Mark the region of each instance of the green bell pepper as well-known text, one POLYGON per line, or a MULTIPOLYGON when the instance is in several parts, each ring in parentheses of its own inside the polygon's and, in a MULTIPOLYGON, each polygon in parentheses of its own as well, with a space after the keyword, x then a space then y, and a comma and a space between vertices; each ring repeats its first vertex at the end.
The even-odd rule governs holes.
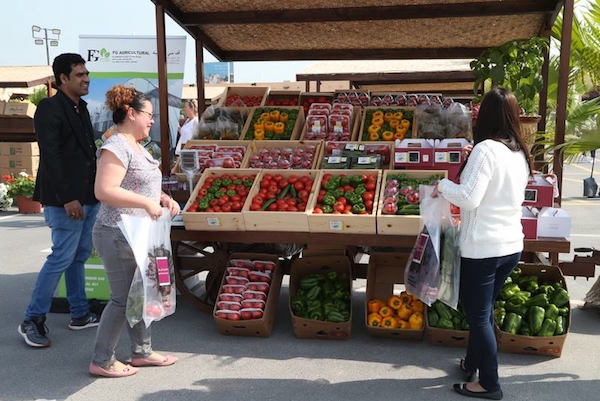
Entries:
POLYGON ((545 318, 551 319, 552 320, 556 320, 559 315, 559 310, 557 306, 553 304, 549 304, 545 311, 545 318))
POLYGON ((566 333, 566 317, 562 316, 559 316, 556 320, 556 328, 554 333, 555 337, 557 335, 562 335, 566 333))
POLYGON ((555 290, 553 286, 548 284, 543 284, 542 286, 541 284, 535 292, 536 296, 538 294, 546 294, 549 298, 555 290))
POLYGON ((340 184, 341 186, 350 185, 350 176, 346 176, 348 175, 341 177, 340 182, 340 184))
POLYGON ((547 307, 549 304, 548 298, 546 294, 537 294, 529 299, 525 304, 527 306, 539 306, 543 308, 547 307))
POLYGON ((452 320, 452 315, 450 311, 450 308, 443 303, 439 301, 436 301, 433 305, 440 318, 440 320, 443 319, 447 320, 451 322, 452 320))
POLYGON ((454 329, 454 326, 451 320, 444 318, 440 318, 438 321, 438 328, 452 330, 454 329))
POLYGON ((555 290, 555 291, 552 295, 551 299, 551 303, 557 306, 557 307, 561 307, 565 305, 569 302, 569 295, 567 291, 563 288, 562 287, 560 288, 555 290))
POLYGON ((333 207, 330 205, 323 205, 322 208, 321 208, 324 214, 329 214, 333 213, 333 207))
POLYGON ((354 176, 350 177, 350 185, 356 188, 358 185, 362 184, 362 177, 357 175, 358 176, 354 176))
POLYGON ((542 307, 538 306, 531 306, 528 311, 528 318, 530 330, 533 335, 537 334, 541 329, 544 321, 545 311, 542 307))
POLYGON ((524 304, 530 299, 531 293, 526 291, 519 291, 508 299, 507 303, 510 304, 516 305, 520 305, 524 304))
POLYGON ((567 307, 560 307, 559 310, 559 315, 562 316, 568 316, 569 314, 569 308, 567 307))
POLYGON ((355 193, 360 196, 362 197, 362 196, 366 191, 366 187, 361 185, 355 188, 355 193))
POLYGON ((523 319, 517 333, 520 335, 527 336, 531 336, 532 334, 530 328, 530 326, 528 322, 524 320, 523 319))
POLYGON ((515 267, 514 267, 509 277, 514 281, 518 280, 521 274, 521 269, 517 266, 515 267))
POLYGON ((521 316, 526 316, 529 308, 523 304, 517 304, 507 303, 505 307, 506 311, 515 313, 521 316))
POLYGON ((506 310, 502 307, 498 307, 494 309, 495 323, 501 328, 503 324, 506 316, 506 310))
POLYGON ((501 307, 505 307, 506 301, 501 300, 497 300, 494 304, 495 309, 496 308, 501 307))
POLYGON ((539 336, 545 337, 549 336, 553 336, 556 330, 557 323, 553 320, 549 319, 545 319, 540 330, 537 334, 539 336))
POLYGON ((323 204, 326 205, 332 206, 336 201, 336 197, 335 197, 332 195, 325 195, 325 196, 323 199, 323 204))
POLYGON ((430 308, 428 311, 428 317, 429 325, 432 327, 438 327, 439 319, 440 319, 438 314, 434 309, 430 308))
POLYGON ((521 316, 511 312, 509 312, 506 316, 504 320, 504 322, 502 328, 503 331, 508 332, 512 334, 516 334, 520 326, 522 320, 521 316))
POLYGON ((352 206, 352 213, 355 214, 359 214, 362 212, 366 211, 366 208, 364 204, 362 203, 357 203, 352 206))
POLYGON ((511 283, 507 284, 504 284, 500 291, 500 296, 503 300, 507 300, 511 298, 512 296, 517 294, 520 290, 519 286, 515 283, 511 283))

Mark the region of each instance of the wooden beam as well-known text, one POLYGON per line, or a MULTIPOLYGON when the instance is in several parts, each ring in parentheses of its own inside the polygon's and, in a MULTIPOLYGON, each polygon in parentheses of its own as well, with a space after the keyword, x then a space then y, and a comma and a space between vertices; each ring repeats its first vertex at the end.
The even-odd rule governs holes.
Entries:
POLYGON ((484 47, 475 47, 473 48, 465 47, 451 48, 399 48, 395 49, 391 48, 369 49, 319 49, 275 50, 239 51, 227 51, 223 53, 223 61, 273 61, 277 60, 281 61, 290 60, 363 60, 386 59, 457 59, 464 58, 468 59, 477 57, 488 48, 484 47))
POLYGON ((436 83, 461 82, 475 82, 475 77, 472 71, 447 71, 415 72, 399 72, 377 73, 348 73, 296 74, 296 81, 314 80, 327 81, 355 81, 363 84, 372 83, 383 84, 392 82, 397 84, 436 83))
POLYGON ((167 72, 166 38, 165 31, 165 11, 163 5, 156 4, 155 8, 156 18, 156 29, 158 73, 159 99, 159 115, 161 147, 161 168, 163 176, 168 176, 171 168, 170 163, 170 150, 171 152, 168 113, 168 95, 167 72))
MULTIPOLYGON (((556 124, 554 144, 556 146, 564 143, 566 127, 568 86, 568 79, 570 66, 571 38, 574 8, 574 0, 566 0, 564 6, 560 53, 558 83, 557 97, 556 124)), ((563 153, 558 150, 554 150, 553 171, 556 175, 558 180, 559 194, 558 202, 561 203, 562 193, 563 153)))
POLYGON ((552 12, 556 5, 556 0, 532 0, 528 1, 516 0, 507 0, 503 1, 491 1, 458 3, 450 3, 442 2, 435 4, 404 5, 369 7, 313 8, 297 9, 253 10, 233 10, 210 12, 185 13, 182 17, 182 21, 186 26, 248 24, 331 22, 391 20, 473 17, 513 15, 518 15, 547 12, 552 12))
MULTIPOLYGON (((548 87, 549 65, 549 47, 543 52, 544 60, 541 73, 542 75, 542 89, 539 95, 539 101, 538 110, 541 118, 538 124, 538 132, 545 132, 546 128, 548 97, 548 87)), ((544 144, 534 144, 532 151, 536 170, 540 170, 544 169, 546 173, 548 167, 545 163, 543 149, 544 151, 544 144)))
POLYGON ((198 116, 200 117, 204 111, 206 107, 205 102, 205 95, 204 72, 203 63, 204 65, 203 52, 203 45, 201 39, 195 39, 196 51, 196 80, 198 112, 198 116))

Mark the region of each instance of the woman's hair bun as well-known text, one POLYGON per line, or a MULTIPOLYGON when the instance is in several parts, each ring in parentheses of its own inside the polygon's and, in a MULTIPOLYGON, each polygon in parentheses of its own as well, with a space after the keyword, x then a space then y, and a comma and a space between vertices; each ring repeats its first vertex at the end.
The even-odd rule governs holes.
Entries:
POLYGON ((106 105, 113 113, 117 110, 121 109, 125 109, 125 105, 131 105, 134 100, 136 93, 134 86, 116 85, 106 92, 106 105))

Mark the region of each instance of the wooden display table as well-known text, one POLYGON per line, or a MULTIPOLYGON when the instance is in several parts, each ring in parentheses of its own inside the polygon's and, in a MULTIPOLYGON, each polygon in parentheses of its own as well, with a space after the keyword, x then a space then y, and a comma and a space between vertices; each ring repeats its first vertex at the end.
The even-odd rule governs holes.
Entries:
MULTIPOLYGON (((382 248, 395 252, 410 252, 415 242, 415 236, 319 233, 299 232, 251 231, 188 231, 181 227, 173 227, 171 237, 177 286, 183 297, 205 312, 212 313, 214 302, 222 276, 229 258, 230 249, 238 244, 297 244, 355 248, 353 247, 382 248)), ((558 254, 570 252, 570 243, 567 239, 542 238, 535 240, 524 240, 523 259, 530 262, 535 261, 547 264, 558 265, 558 254), (549 253, 548 259, 542 253, 549 253)), ((353 278, 366 278, 366 265, 353 262, 353 278)), ((290 265, 297 255, 283 263, 284 272, 289 273, 290 265)))

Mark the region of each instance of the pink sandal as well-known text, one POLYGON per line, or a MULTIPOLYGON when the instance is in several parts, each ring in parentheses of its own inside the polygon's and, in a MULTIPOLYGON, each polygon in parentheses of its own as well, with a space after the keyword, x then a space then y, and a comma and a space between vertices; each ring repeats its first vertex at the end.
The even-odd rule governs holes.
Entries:
POLYGON ((89 368, 89 372, 91 375, 110 378, 114 378, 130 376, 136 374, 139 370, 139 368, 128 365, 124 365, 123 369, 116 369, 113 365, 107 368, 103 368, 90 362, 89 368))
POLYGON ((161 360, 157 360, 146 357, 142 358, 138 357, 133 357, 131 361, 131 365, 135 367, 159 366, 167 366, 172 365, 179 359, 173 356, 167 355, 161 360))

